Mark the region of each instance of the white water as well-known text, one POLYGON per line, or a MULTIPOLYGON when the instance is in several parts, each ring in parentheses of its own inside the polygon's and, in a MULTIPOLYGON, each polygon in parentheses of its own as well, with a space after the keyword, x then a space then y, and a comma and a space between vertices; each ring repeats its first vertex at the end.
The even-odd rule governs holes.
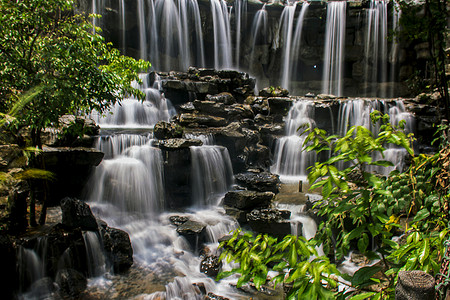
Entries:
POLYGON ((230 30, 230 19, 226 1, 222 0, 210 0, 211 8, 211 12, 213 20, 214 44, 214 69, 231 69, 232 65, 231 35, 230 30))
POLYGON ((281 33, 278 35, 283 39, 282 58, 281 56, 282 62, 281 71, 282 69, 281 78, 281 86, 288 89, 288 82, 290 79, 289 69, 290 67, 289 63, 290 63, 292 43, 292 37, 294 18, 297 3, 295 2, 284 7, 283 11, 280 18, 280 23, 279 25, 281 33))
POLYGON ((322 84, 322 93, 327 94, 332 94, 338 96, 343 96, 343 85, 345 45, 346 13, 346 1, 333 1, 327 3, 327 14, 324 59, 324 66, 322 84))
MULTIPOLYGON (((373 83, 380 82, 382 83, 387 81, 387 60, 388 56, 387 49, 387 5, 388 3, 383 0, 372 0, 370 3, 370 7, 367 11, 367 29, 365 47, 365 79, 366 85, 373 83)), ((381 88, 379 94, 377 90, 369 89, 368 94, 373 95, 380 95, 382 98, 386 96, 386 88, 381 88)))
POLYGON ((301 125, 306 125, 310 127, 314 127, 315 123, 313 119, 314 115, 314 107, 313 102, 304 100, 298 100, 290 110, 286 120, 286 136, 278 139, 276 142, 274 153, 274 163, 271 167, 271 172, 280 175, 282 180, 285 177, 289 177, 292 181, 292 177, 296 177, 301 178, 307 175, 307 168, 315 163, 316 157, 315 152, 307 152, 301 151, 306 136, 300 136, 300 133, 305 129, 297 131, 301 125))
MULTIPOLYGON (((392 25, 392 31, 394 34, 390 53, 389 57, 389 61, 391 64, 390 81, 395 82, 397 79, 397 73, 396 75, 398 65, 399 49, 400 48, 398 35, 399 31, 399 22, 401 15, 401 11, 400 6, 397 1, 393 1, 393 9, 392 16, 393 14, 392 25)), ((395 93, 395 87, 393 84, 390 91, 390 97, 394 97, 395 93)))
POLYGON ((255 58, 255 49, 258 44, 266 44, 267 40, 268 13, 265 8, 266 4, 264 4, 261 9, 256 12, 253 22, 250 34, 252 48, 250 56, 250 62, 249 69, 251 73, 256 67, 255 58))
POLYGON ((234 7, 235 18, 236 34, 235 61, 235 68, 239 70, 240 64, 240 52, 242 33, 243 29, 245 30, 247 15, 247 0, 235 0, 234 7))

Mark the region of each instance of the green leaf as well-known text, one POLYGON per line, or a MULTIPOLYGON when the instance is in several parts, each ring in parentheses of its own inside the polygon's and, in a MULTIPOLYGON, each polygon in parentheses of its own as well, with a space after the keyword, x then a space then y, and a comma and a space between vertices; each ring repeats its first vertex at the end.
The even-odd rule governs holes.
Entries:
POLYGON ((367 234, 365 233, 363 233, 361 237, 358 241, 358 249, 361 253, 365 253, 366 250, 369 244, 369 239, 367 234))
POLYGON ((361 300, 366 299, 371 297, 376 293, 374 292, 367 292, 363 293, 353 296, 347 300, 361 300))
POLYGON ((417 213, 413 220, 413 222, 418 222, 423 220, 429 217, 430 216, 430 212, 425 208, 424 208, 418 212, 417 213))
POLYGON ((383 269, 379 266, 371 266, 369 267, 364 267, 355 272, 355 274, 354 274, 351 282, 353 286, 355 286, 360 287, 370 285, 375 283, 371 280, 372 275, 373 275, 382 270, 383 269))
POLYGON ((419 249, 419 262, 423 265, 425 261, 429 256, 429 253, 430 249, 428 239, 427 240, 426 238, 422 241, 421 246, 419 249))

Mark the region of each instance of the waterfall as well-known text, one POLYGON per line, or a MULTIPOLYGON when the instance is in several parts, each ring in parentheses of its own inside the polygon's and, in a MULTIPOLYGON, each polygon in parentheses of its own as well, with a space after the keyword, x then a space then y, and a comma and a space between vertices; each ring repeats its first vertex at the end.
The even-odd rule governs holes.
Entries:
POLYGON ((294 178, 296 181, 298 176, 306 176, 308 167, 314 164, 316 157, 315 152, 305 152, 301 150, 306 136, 299 136, 298 130, 300 126, 307 125, 310 127, 314 127, 315 123, 313 119, 314 113, 314 106, 313 102, 304 100, 298 100, 290 110, 286 120, 286 136, 278 139, 276 142, 274 153, 274 163, 271 167, 271 172, 278 174, 283 181, 289 181, 294 178))
POLYGON ((125 5, 125 0, 120 0, 119 9, 119 14, 121 22, 121 32, 122 30, 121 39, 121 48, 122 54, 126 55, 126 24, 125 5))
MULTIPOLYGON (((127 98, 117 103, 107 112, 103 116, 96 113, 92 113, 92 118, 103 128, 144 128, 153 127, 157 122, 162 120, 167 121, 176 113, 170 100, 166 99, 162 93, 158 89, 149 86, 149 74, 146 73, 139 76, 142 81, 142 86, 134 82, 134 87, 139 89, 144 92, 146 96, 145 101, 140 101, 134 98, 127 98)), ((156 80, 156 85, 158 85, 158 80, 156 80)))
MULTIPOLYGON (((387 81, 387 3, 383 0, 372 0, 370 3, 370 7, 367 12, 367 29, 365 47, 365 84, 370 87, 371 83, 375 84, 379 82, 383 83, 387 81)), ((382 87, 379 94, 383 97, 386 96, 386 89, 382 87)), ((376 95, 377 91, 369 88, 371 95, 376 95)))
POLYGON ((283 40, 282 57, 282 62, 281 71, 282 69, 281 78, 281 86, 288 89, 288 82, 290 78, 289 70, 290 68, 290 64, 292 36, 293 27, 295 11, 297 4, 295 1, 295 3, 285 6, 281 15, 280 20, 280 29, 281 33, 280 35, 283 40))
POLYGON ((235 15, 236 37, 236 42, 235 59, 236 57, 235 68, 239 70, 240 62, 240 47, 242 32, 242 27, 243 29, 242 23, 245 27, 246 22, 247 2, 247 0, 235 0, 234 7, 235 15))
POLYGON ((137 0, 137 10, 139 29, 139 36, 140 54, 140 58, 144 60, 147 60, 147 33, 145 21, 146 21, 146 17, 144 9, 144 0, 137 0))
POLYGON ((255 49, 257 44, 261 44, 263 45, 267 43, 267 36, 268 16, 267 12, 265 8, 266 4, 264 4, 261 9, 256 12, 253 22, 250 35, 251 42, 252 48, 250 56, 250 63, 249 67, 250 73, 255 67, 255 49))
POLYGON ((85 243, 87 260, 87 266, 88 272, 90 277, 95 277, 103 275, 106 271, 106 258, 103 249, 103 244, 99 232, 87 231, 83 233, 83 238, 85 243))
POLYGON ((283 74, 286 73, 288 74, 286 80, 285 85, 290 91, 292 88, 293 76, 294 72, 298 72, 298 60, 300 59, 301 49, 301 43, 303 27, 304 20, 310 4, 307 2, 303 2, 302 8, 298 17, 293 39, 292 50, 290 60, 291 64, 287 71, 284 71, 283 74))
POLYGON ((333 1, 327 3, 327 15, 325 39, 324 64, 322 88, 322 92, 325 94, 331 94, 342 97, 343 93, 344 57, 345 39, 346 15, 346 1, 333 1))
POLYGON ((231 37, 230 30, 230 20, 228 11, 226 1, 222 0, 211 0, 211 12, 213 21, 214 43, 214 69, 230 69, 232 66, 231 37))
POLYGON ((35 250, 25 248, 20 246, 18 247, 17 260, 18 272, 20 280, 20 289, 22 293, 27 285, 37 281, 45 276, 45 270, 44 263, 35 250))
POLYGON ((231 186, 233 173, 230 157, 226 148, 218 146, 190 146, 192 163, 192 186, 193 200, 196 206, 205 207, 216 205, 218 204, 218 199, 226 193, 231 186))
MULTIPOLYGON (((397 73, 397 69, 399 50, 399 39, 397 35, 399 31, 399 22, 401 15, 401 10, 400 6, 397 1, 394 0, 392 16, 393 14, 392 28, 392 32, 394 33, 389 60, 391 65, 390 82, 396 82, 397 78, 396 71, 397 73)), ((392 84, 389 97, 394 97, 395 91, 394 92, 395 86, 392 84)))

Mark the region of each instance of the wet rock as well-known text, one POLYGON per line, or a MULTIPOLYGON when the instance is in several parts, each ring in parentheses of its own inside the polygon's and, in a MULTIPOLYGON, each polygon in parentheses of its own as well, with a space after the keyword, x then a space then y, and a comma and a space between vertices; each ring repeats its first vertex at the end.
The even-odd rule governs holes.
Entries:
POLYGON ((87 230, 94 231, 98 230, 98 226, 97 221, 90 208, 89 205, 82 201, 77 199, 66 197, 61 202, 62 220, 62 224, 67 227, 72 229, 75 228, 79 228, 83 230, 87 230))
POLYGON ((94 149, 88 148, 56 148, 44 147, 43 151, 40 156, 42 159, 42 163, 36 162, 31 166, 42 169, 44 165, 46 170, 54 174, 55 180, 47 182, 49 191, 47 198, 49 205, 59 205, 59 202, 65 197, 79 197, 94 167, 98 165, 104 157, 104 153, 94 149))
POLYGON ((269 106, 271 115, 272 114, 276 114, 287 115, 291 106, 292 106, 293 100, 293 99, 286 97, 271 97, 267 99, 269 106))
POLYGON ((225 110, 225 104, 212 101, 204 101, 194 100, 193 104, 196 110, 203 114, 217 116, 222 117, 226 117, 227 114, 225 110))
POLYGON ((169 150, 173 151, 176 150, 189 149, 189 147, 194 146, 201 146, 202 142, 201 141, 196 139, 191 139, 175 138, 173 139, 169 139, 160 141, 159 143, 159 147, 163 150, 169 150))
POLYGON ((86 289, 87 285, 87 280, 85 276, 81 273, 73 269, 63 269, 58 272, 56 276, 56 280, 55 280, 59 287, 60 292, 65 296, 74 297, 79 297, 82 292, 86 289))
POLYGON ((223 204, 227 206, 237 208, 237 209, 248 210, 259 207, 266 207, 274 200, 275 194, 271 192, 260 192, 245 190, 241 191, 230 191, 225 195, 223 204))
POLYGON ((206 224, 192 220, 188 220, 188 221, 177 227, 177 233, 183 236, 188 242, 191 246, 194 252, 198 252, 199 248, 202 243, 206 242, 206 224))
POLYGON ((222 103, 226 105, 230 105, 236 103, 236 101, 234 97, 231 93, 227 92, 223 92, 215 95, 207 95, 205 99, 208 101, 214 101, 212 102, 222 103))
POLYGON ((235 175, 235 180, 236 178, 237 183, 248 189, 263 192, 270 191, 268 192, 278 193, 279 190, 280 180, 278 175, 267 172, 245 172, 247 173, 242 173, 235 175))
POLYGON ((160 121, 155 124, 155 125, 153 129, 154 137, 161 140, 164 139, 181 138, 183 134, 183 129, 175 124, 166 122, 164 121, 160 121))
POLYGON ((247 223, 247 215, 248 211, 241 210, 233 207, 229 207, 225 206, 225 213, 230 216, 234 218, 241 226, 247 223))
POLYGON ((212 278, 216 278, 222 267, 222 261, 218 259, 220 258, 218 256, 212 255, 208 255, 202 259, 200 266, 200 272, 201 272, 212 278))
POLYGON ((27 159, 26 158, 23 154, 22 150, 18 145, 12 144, 8 144, 10 145, 0 145, 0 171, 5 171, 9 169, 16 168, 21 168, 25 167, 27 163, 27 159))
POLYGON ((247 219, 249 224, 253 231, 260 233, 266 233, 273 236, 278 238, 282 238, 291 232, 291 225, 289 221, 285 219, 286 214, 276 209, 254 209, 251 213, 247 214, 247 219))
POLYGON ((417 271, 400 271, 398 275, 398 281, 395 290, 395 299, 400 300, 430 300, 435 299, 435 281, 434 277, 429 274, 425 272, 416 270, 417 271))
POLYGON ((263 97, 285 97, 289 95, 289 91, 283 88, 279 87, 267 87, 259 91, 259 95, 263 97))
POLYGON ((254 114, 252 109, 250 105, 240 104, 233 104, 225 109, 225 110, 227 114, 227 119, 233 121, 239 121, 243 119, 250 118, 254 118, 254 114))
POLYGON ((170 216, 169 219, 172 224, 176 226, 179 226, 183 224, 189 220, 189 218, 185 216, 170 216))
POLYGON ((229 298, 223 297, 215 294, 211 292, 210 292, 205 296, 204 300, 230 300, 229 298))
POLYGON ((185 113, 180 115, 179 121, 182 126, 191 126, 198 127, 198 125, 202 125, 210 127, 218 127, 225 126, 227 123, 226 119, 221 117, 217 117, 205 115, 201 115, 190 113, 185 113))
POLYGON ((113 267, 114 273, 123 273, 129 270, 133 263, 133 251, 129 236, 125 231, 115 228, 108 227, 106 230, 102 231, 103 242, 104 244, 104 249, 113 267))
POLYGON ((57 289, 51 277, 45 277, 36 281, 31 285, 30 290, 31 294, 36 298, 33 299, 55 299, 54 295, 52 295, 57 289))

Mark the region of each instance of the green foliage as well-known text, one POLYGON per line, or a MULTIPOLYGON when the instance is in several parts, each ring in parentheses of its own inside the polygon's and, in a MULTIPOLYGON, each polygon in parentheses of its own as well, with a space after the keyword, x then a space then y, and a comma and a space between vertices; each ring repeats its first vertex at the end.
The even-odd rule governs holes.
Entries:
POLYGON ((238 267, 230 271, 219 273, 218 280, 236 273, 242 274, 237 283, 238 287, 252 280, 258 290, 268 281, 267 276, 269 271, 274 271, 278 273, 272 280, 275 284, 284 283, 291 287, 287 299, 333 299, 335 293, 331 290, 337 287, 337 276, 339 273, 335 266, 329 262, 328 258, 324 257, 317 257, 317 252, 312 244, 301 237, 297 237, 289 235, 279 242, 274 238, 267 235, 259 235, 255 237, 249 233, 243 233, 237 229, 229 240, 221 242, 219 247, 223 249, 220 259, 225 259, 229 262, 233 261, 239 264, 238 267))
POLYGON ((374 112, 371 116, 373 122, 381 122, 377 136, 373 136, 372 132, 363 126, 352 126, 343 137, 333 136, 328 137, 325 131, 318 129, 305 130, 308 134, 305 140, 305 151, 331 151, 331 158, 324 162, 316 162, 310 171, 308 178, 312 189, 322 187, 323 200, 317 204, 319 215, 327 217, 328 222, 320 223, 316 239, 318 243, 323 243, 325 252, 331 254, 333 248, 338 260, 347 254, 352 244, 356 243, 358 250, 365 255, 373 256, 370 250, 369 241, 376 237, 380 248, 390 243, 391 231, 385 226, 391 218, 387 213, 387 208, 391 208, 386 201, 387 197, 392 197, 392 193, 384 188, 385 179, 369 171, 371 166, 392 166, 390 162, 383 160, 374 160, 373 156, 378 152, 382 158, 386 145, 391 144, 404 147, 411 156, 414 152, 410 146, 410 139, 404 132, 401 127, 396 127, 389 123, 389 116, 374 112), (348 166, 340 170, 338 164, 348 166), (332 244, 333 239, 337 242, 332 244))
POLYGON ((121 99, 125 94, 133 94, 141 100, 145 95, 131 86, 131 81, 138 80, 137 71, 147 69, 151 64, 120 55, 119 51, 105 42, 103 37, 93 32, 92 25, 87 21, 85 16, 74 14, 72 8, 73 0, 28 0, 18 1, 0 0, 0 7, 2 7, 0 34, 0 97, 2 104, 0 111, 6 113, 19 102, 18 95, 35 87, 32 99, 18 107, 21 112, 16 118, 21 126, 31 126, 38 131, 50 125, 56 124, 60 116, 66 114, 75 114, 80 111, 88 112, 95 110, 102 112, 121 99))

